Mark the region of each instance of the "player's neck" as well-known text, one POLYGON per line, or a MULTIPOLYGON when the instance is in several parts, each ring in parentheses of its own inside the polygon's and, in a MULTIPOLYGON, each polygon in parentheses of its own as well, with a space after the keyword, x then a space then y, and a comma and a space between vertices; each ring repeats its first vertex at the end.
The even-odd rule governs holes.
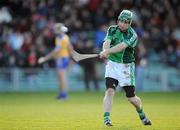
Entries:
POLYGON ((119 31, 122 33, 126 33, 128 30, 129 29, 123 30, 119 28, 119 31))

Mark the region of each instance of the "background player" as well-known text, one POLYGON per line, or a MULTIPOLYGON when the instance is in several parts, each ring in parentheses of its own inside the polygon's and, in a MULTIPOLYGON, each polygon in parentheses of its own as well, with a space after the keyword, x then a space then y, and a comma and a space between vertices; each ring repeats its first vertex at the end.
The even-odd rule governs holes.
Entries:
POLYGON ((65 34, 68 30, 68 28, 64 25, 61 23, 56 23, 54 27, 55 34, 57 35, 55 41, 55 43, 56 45, 54 50, 45 56, 40 58, 39 58, 38 62, 41 63, 45 62, 50 59, 55 58, 55 62, 57 71, 57 74, 59 82, 60 91, 57 97, 58 99, 62 99, 63 100, 67 99, 67 83, 66 79, 67 71, 66 73, 70 60, 70 56, 73 49, 72 45, 70 43, 69 38, 67 34, 65 34))

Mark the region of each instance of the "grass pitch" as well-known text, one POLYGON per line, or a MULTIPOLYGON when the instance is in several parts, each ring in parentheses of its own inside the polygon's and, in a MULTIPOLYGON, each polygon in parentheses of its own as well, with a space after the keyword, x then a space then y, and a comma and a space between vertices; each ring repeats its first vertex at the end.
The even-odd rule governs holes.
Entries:
POLYGON ((180 130, 180 93, 139 93, 138 96, 140 96, 143 102, 144 109, 148 116, 152 120, 153 126, 143 126, 140 121, 132 105, 127 102, 124 94, 118 92, 115 96, 111 117, 113 125, 112 127, 105 127, 103 123, 102 100, 105 93, 89 92, 80 92, 76 93, 70 93, 68 101, 59 101, 55 99, 56 93, 0 93, 0 130, 180 130))

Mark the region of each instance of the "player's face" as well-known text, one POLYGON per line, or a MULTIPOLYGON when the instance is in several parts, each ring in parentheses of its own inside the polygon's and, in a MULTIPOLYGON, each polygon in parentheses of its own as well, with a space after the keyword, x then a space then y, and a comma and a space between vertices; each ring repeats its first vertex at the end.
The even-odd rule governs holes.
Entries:
POLYGON ((123 31, 127 30, 130 24, 130 21, 122 20, 118 20, 118 26, 121 31, 123 31))

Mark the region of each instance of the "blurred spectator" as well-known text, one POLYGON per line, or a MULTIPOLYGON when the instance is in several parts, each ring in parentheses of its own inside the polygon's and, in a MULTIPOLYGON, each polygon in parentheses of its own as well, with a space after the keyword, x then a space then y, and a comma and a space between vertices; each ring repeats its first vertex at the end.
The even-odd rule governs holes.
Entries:
MULTIPOLYGON (((84 76, 85 90, 88 91, 90 90, 90 81, 93 81, 94 87, 94 88, 96 91, 99 90, 98 79, 98 74, 96 68, 96 60, 94 59, 86 59, 88 60, 83 60, 79 62, 83 69, 84 76)), ((94 53, 94 50, 95 48, 92 41, 90 40, 85 40, 83 41, 79 41, 76 46, 75 48, 79 53, 90 54, 94 53)))
POLYGON ((147 55, 147 50, 145 48, 144 44, 140 42, 137 47, 136 52, 137 56, 136 54, 136 73, 135 71, 136 75, 136 82, 137 90, 139 91, 143 91, 144 88, 143 83, 145 77, 144 76, 144 72, 147 65, 147 57, 146 53, 147 55))
MULTIPOLYGON (((31 53, 29 49, 34 46, 37 57, 52 50, 54 47, 52 43, 54 43, 54 34, 52 30, 54 23, 59 22, 65 23, 69 28, 69 35, 71 38, 73 44, 77 43, 79 36, 88 35, 88 39, 93 41, 94 45, 93 45, 96 49, 102 46, 102 42, 104 35, 104 31, 107 31, 106 27, 115 22, 119 12, 124 9, 128 9, 134 12, 133 25, 139 36, 139 42, 142 42, 146 50, 146 56, 147 60, 154 61, 168 65, 177 64, 172 67, 178 67, 179 59, 180 29, 179 21, 180 17, 179 9, 180 1, 176 0, 170 1, 165 1, 161 0, 154 2, 151 0, 130 0, 126 1, 114 0, 110 1, 106 0, 77 0, 79 1, 71 0, 67 1, 63 0, 53 0, 49 1, 45 0, 41 1, 36 1, 28 0, 24 1, 18 0, 5 0, 1 2, 0 11, 0 38, 0 44, 2 48, 0 55, 0 66, 5 66, 7 61, 2 60, 6 58, 15 57, 15 62, 15 66, 19 66, 19 62, 16 59, 19 59, 19 56, 22 57, 21 63, 28 61, 28 55, 31 53), (18 50, 22 51, 18 56, 13 52, 18 50), (23 58, 20 54, 23 53, 23 58), (26 36, 27 33, 30 36, 26 36)), ((49 66, 55 66, 50 61, 49 66)), ((25 67, 29 67, 29 64, 25 64, 25 67)))
POLYGON ((178 65, 177 62, 177 58, 175 48, 174 49, 172 45, 168 45, 167 50, 167 61, 168 65, 176 67, 174 66, 178 65))
POLYGON ((6 7, 2 7, 0 10, 0 23, 10 23, 12 19, 12 16, 11 15, 6 7))
POLYGON ((29 56, 28 57, 28 61, 29 67, 36 67, 37 60, 37 56, 35 51, 33 50, 31 50, 29 56))
POLYGON ((176 49, 177 61, 177 66, 179 70, 180 68, 180 45, 178 45, 178 47, 176 49))
POLYGON ((21 48, 24 42, 24 38, 22 34, 21 34, 19 30, 15 30, 15 32, 12 32, 9 37, 9 41, 11 49, 14 51, 19 51, 21 48))
POLYGON ((106 24, 101 24, 95 34, 95 45, 98 50, 100 50, 102 47, 103 42, 105 37, 107 28, 106 24))

